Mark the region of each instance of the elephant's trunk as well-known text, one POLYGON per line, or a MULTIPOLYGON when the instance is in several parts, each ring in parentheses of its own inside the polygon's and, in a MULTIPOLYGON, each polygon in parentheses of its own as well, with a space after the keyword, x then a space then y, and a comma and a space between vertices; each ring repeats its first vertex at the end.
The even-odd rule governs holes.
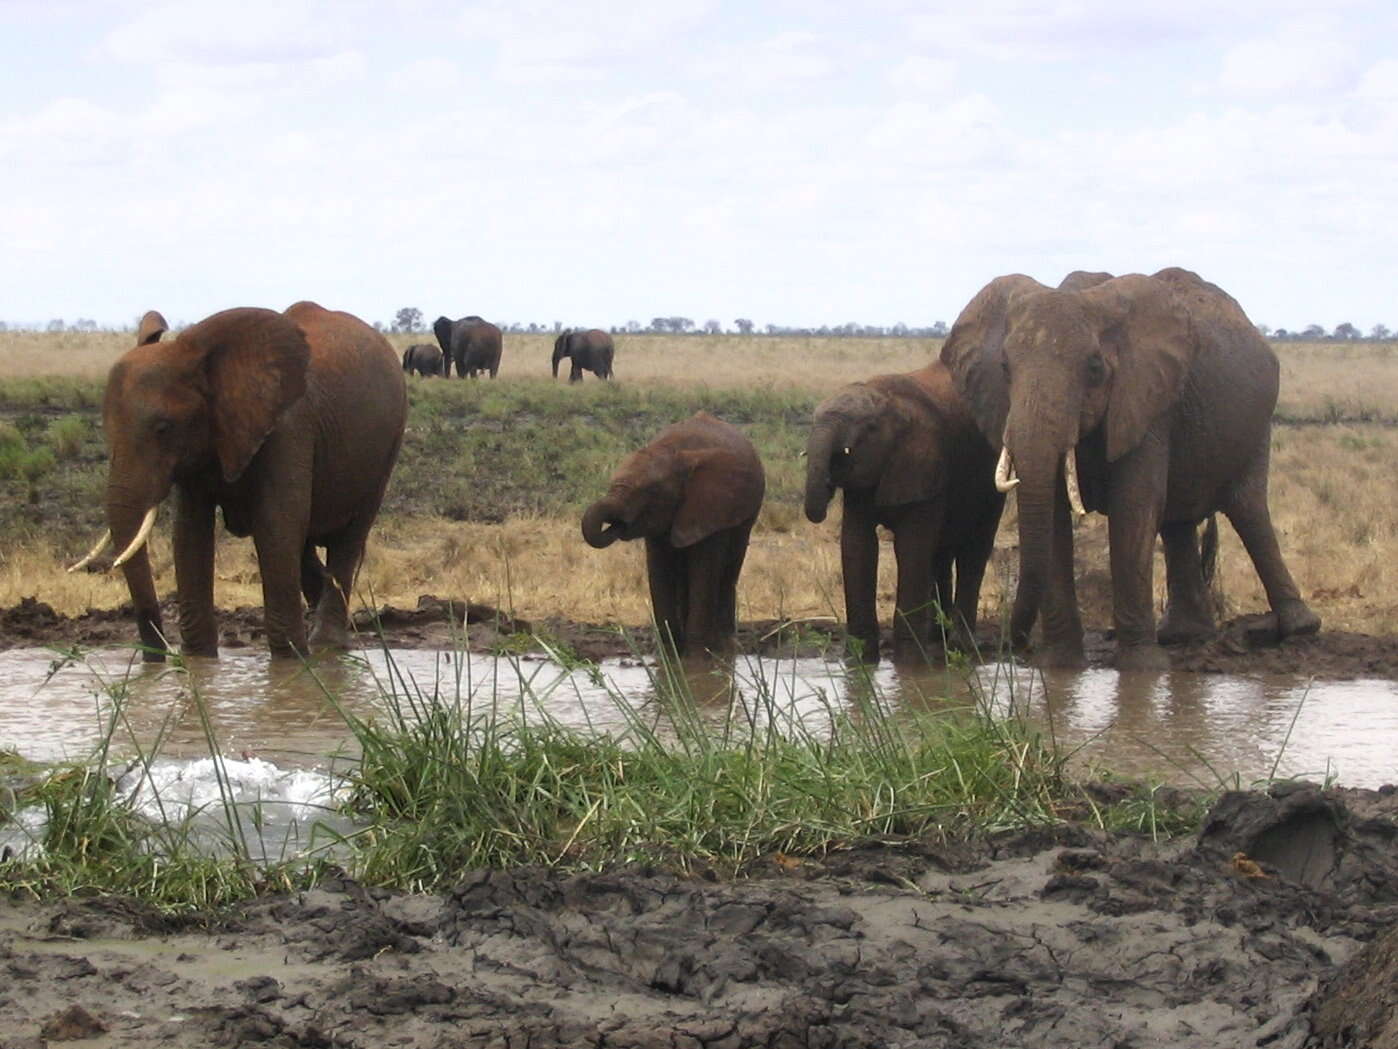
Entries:
POLYGON ((142 658, 151 662, 164 662, 166 647, 160 609, 153 578, 146 541, 153 521, 157 504, 145 505, 141 502, 132 503, 124 500, 120 494, 108 490, 107 515, 112 538, 117 548, 123 552, 117 560, 123 572, 135 612, 140 639, 145 650, 142 658))
POLYGON ((585 540, 592 547, 601 549, 609 546, 619 538, 620 522, 610 502, 604 498, 587 507, 582 519, 582 533, 585 540))
POLYGON ((813 426, 806 445, 807 462, 806 467, 805 512, 807 519, 814 523, 820 523, 825 519, 834 490, 830 480, 831 459, 838 436, 837 428, 832 421, 819 421, 813 426))

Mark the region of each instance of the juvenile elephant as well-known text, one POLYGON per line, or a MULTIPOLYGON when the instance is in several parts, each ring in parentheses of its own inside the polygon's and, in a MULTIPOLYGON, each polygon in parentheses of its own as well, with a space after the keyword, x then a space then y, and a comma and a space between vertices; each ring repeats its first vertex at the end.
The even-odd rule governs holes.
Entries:
POLYGON ((611 335, 599 329, 580 331, 565 329, 555 341, 552 358, 553 377, 557 379, 560 360, 571 357, 570 383, 581 381, 583 370, 590 370, 600 379, 612 378, 612 365, 614 353, 614 343, 611 335))
POLYGON ((409 346, 404 352, 402 362, 404 372, 417 374, 423 376, 434 376, 442 374, 443 354, 440 348, 431 344, 421 343, 409 346))
POLYGON ((650 443, 624 460, 612 477, 607 494, 587 508, 581 522, 584 539, 599 550, 618 540, 645 539, 648 577, 655 622, 662 644, 667 635, 678 654, 717 652, 729 646, 735 629, 737 582, 765 488, 764 470, 752 443, 735 427, 702 411, 661 431, 650 443))
POLYGON ((146 546, 159 504, 174 489, 176 508, 173 542, 183 652, 216 657, 218 640, 213 593, 216 508, 231 534, 253 537, 260 569, 268 643, 275 656, 307 650, 302 594, 315 609, 311 644, 335 648, 348 645, 347 598, 401 444, 407 409, 405 380, 394 351, 380 333, 349 314, 301 301, 283 312, 246 308, 223 310, 162 343, 164 323, 148 314, 136 345, 109 370, 102 418, 110 459, 105 501, 110 531, 77 568, 89 562, 113 539, 132 599, 147 660, 163 661, 166 644, 146 546), (315 552, 318 545, 328 552, 324 567, 315 552))
POLYGON ((1052 291, 1024 275, 1001 276, 986 286, 962 312, 943 347, 942 357, 985 437, 1004 446, 995 476, 1002 491, 1017 485, 1021 575, 1011 620, 1012 640, 1022 645, 1042 612, 1042 641, 1035 658, 1043 665, 1078 666, 1084 663, 1083 633, 1074 591, 1071 511, 1097 510, 1107 515, 1118 667, 1163 670, 1170 662, 1158 643, 1208 636, 1215 629, 1201 569, 1195 526, 1216 510, 1222 510, 1237 530, 1262 581, 1283 637, 1316 632, 1321 622, 1304 602, 1283 560, 1266 504, 1271 420, 1278 390, 1279 362, 1234 299, 1190 271, 1170 267, 1150 277, 1134 274, 1052 291), (1164 542, 1169 600, 1158 635, 1152 608, 1153 549, 1157 532, 1164 542))
POLYGON ((878 376, 843 387, 817 408, 807 444, 806 515, 813 523, 823 521, 835 489, 843 490, 841 554, 848 634, 866 660, 878 661, 879 641, 876 594, 879 548, 876 525, 892 530, 898 577, 894 617, 895 654, 900 658, 915 657, 941 638, 932 616, 934 602, 950 617, 954 638, 964 644, 974 636, 980 588, 1005 499, 992 482, 996 450, 985 440, 961 400, 944 365, 934 362, 913 373, 878 376))
POLYGON ((443 354, 443 376, 449 378, 455 362, 458 377, 476 377, 478 372, 488 372, 491 378, 496 377, 502 352, 502 337, 498 327, 474 314, 454 321, 442 315, 434 322, 433 331, 443 354))

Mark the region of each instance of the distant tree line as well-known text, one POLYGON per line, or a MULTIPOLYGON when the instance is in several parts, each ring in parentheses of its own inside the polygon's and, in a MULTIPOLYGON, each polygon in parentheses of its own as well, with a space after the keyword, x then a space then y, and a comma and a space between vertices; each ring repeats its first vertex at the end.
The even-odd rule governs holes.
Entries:
POLYGON ((1394 337, 1393 331, 1387 326, 1381 323, 1374 325, 1366 335, 1360 329, 1350 322, 1339 323, 1329 334, 1320 324, 1312 324, 1300 330, 1290 330, 1283 328, 1274 329, 1265 324, 1258 324, 1257 329, 1264 337, 1279 341, 1385 341, 1394 337))

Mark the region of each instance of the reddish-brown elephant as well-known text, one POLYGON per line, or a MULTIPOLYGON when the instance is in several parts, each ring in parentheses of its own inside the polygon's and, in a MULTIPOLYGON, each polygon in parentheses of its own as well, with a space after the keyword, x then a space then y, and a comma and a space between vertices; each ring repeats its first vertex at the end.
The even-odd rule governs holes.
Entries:
POLYGON ((993 482, 994 448, 985 440, 956 391, 948 370, 938 361, 912 373, 879 376, 844 387, 817 407, 807 444, 806 517, 816 523, 823 521, 835 489, 843 490, 841 553, 848 633, 853 653, 873 662, 880 656, 876 597, 879 545, 875 527, 882 524, 893 532, 897 577, 893 638, 896 658, 918 658, 943 639, 932 613, 937 606, 947 615, 951 639, 964 645, 974 636, 980 589, 1004 501, 993 482))
POLYGON ((407 408, 405 380, 395 352, 377 331, 348 314, 303 301, 282 312, 242 307, 217 313, 163 343, 164 319, 152 312, 143 318, 137 345, 114 364, 108 378, 102 415, 109 455, 106 506, 110 532, 78 568, 114 539, 133 602, 147 659, 163 660, 166 644, 146 546, 158 506, 173 489, 176 506, 173 540, 182 651, 216 657, 218 640, 213 591, 215 509, 220 509, 229 532, 254 539, 261 576, 268 644, 276 656, 308 650, 302 594, 315 609, 310 645, 341 648, 349 644, 347 600, 401 443, 407 408), (324 566, 315 548, 326 548, 324 566))
POLYGON ((587 508, 582 519, 582 535, 591 546, 602 549, 617 540, 645 539, 647 570, 655 622, 662 644, 667 637, 679 655, 722 651, 730 646, 736 623, 736 587, 749 540, 765 491, 764 469, 753 445, 737 428, 702 411, 661 431, 648 445, 629 456, 614 473, 607 494, 587 508))
POLYGON ((1013 641, 1024 645, 1037 618, 1042 636, 1034 657, 1043 665, 1078 666, 1084 663, 1083 630, 1075 597, 1071 511, 1107 514, 1117 663, 1123 669, 1166 669, 1170 663, 1159 643, 1204 637, 1214 629, 1196 535, 1197 523, 1220 509, 1234 525, 1261 579, 1283 637, 1314 632, 1321 622, 1305 604, 1282 558, 1267 503, 1271 418, 1278 394, 1279 364, 1235 299, 1190 271, 1171 267, 1152 275, 1073 274, 1056 290, 1021 275, 1001 276, 986 286, 961 313, 941 354, 986 439, 1004 444, 996 482, 1004 491, 1016 485, 1021 570, 1011 621, 1013 641), (1153 553, 1157 533, 1164 543, 1169 603, 1158 635, 1153 610, 1153 553))

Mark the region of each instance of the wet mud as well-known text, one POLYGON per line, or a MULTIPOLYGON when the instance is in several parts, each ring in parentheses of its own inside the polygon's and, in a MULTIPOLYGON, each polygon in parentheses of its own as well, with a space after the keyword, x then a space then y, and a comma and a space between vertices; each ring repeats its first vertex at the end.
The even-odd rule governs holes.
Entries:
MULTIPOLYGON (((542 649, 539 640, 564 646, 573 655, 592 660, 650 655, 656 650, 651 627, 585 623, 561 618, 527 620, 487 605, 423 594, 411 609, 386 605, 374 611, 360 610, 353 625, 365 644, 385 644, 394 648, 451 648, 463 645, 473 651, 542 649)), ((1271 614, 1253 614, 1227 621, 1211 641, 1168 648, 1173 670, 1236 675, 1256 674, 1312 676, 1321 679, 1398 678, 1398 637, 1323 630, 1315 636, 1279 640, 1271 614)), ((129 606, 65 617, 37 598, 28 598, 0 612, 0 649, 23 646, 135 644, 134 618, 129 606)), ((765 620, 740 623, 736 640, 739 651, 772 656, 815 656, 843 650, 843 627, 830 620, 800 621, 765 620)), ((263 645, 262 609, 245 606, 219 612, 220 644, 227 649, 263 645)), ((1110 631, 1089 631, 1086 640, 1087 657, 1093 666, 1109 666, 1115 649, 1110 631)), ((985 659, 998 652, 997 628, 990 624, 980 630, 976 645, 985 659)), ((173 602, 167 602, 163 616, 172 629, 178 618, 173 602)))
POLYGON ((372 1046, 845 1047, 1179 1047, 1392 1045, 1398 898, 1398 793, 1294 786, 1271 793, 1225 794, 1193 837, 1168 844, 1065 825, 965 842, 880 841, 814 858, 774 856, 735 881, 641 869, 574 875, 543 869, 469 871, 444 895, 404 896, 337 879, 303 894, 262 898, 222 914, 174 921, 122 900, 7 901, 0 909, 0 1047, 97 1037, 107 1046, 372 1046))

